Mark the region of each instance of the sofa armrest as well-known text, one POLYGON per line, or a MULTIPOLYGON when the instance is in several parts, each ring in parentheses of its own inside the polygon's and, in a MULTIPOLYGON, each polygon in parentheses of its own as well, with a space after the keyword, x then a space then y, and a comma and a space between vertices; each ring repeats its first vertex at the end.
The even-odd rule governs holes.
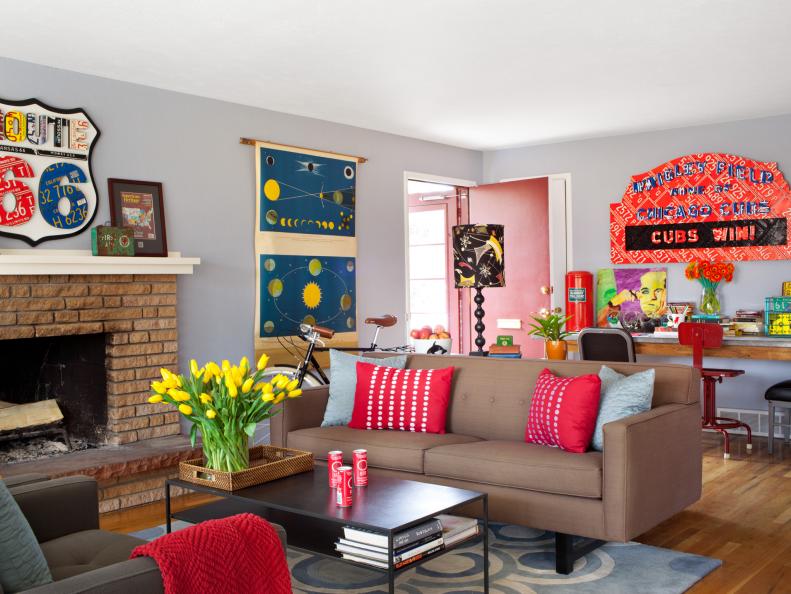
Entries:
POLYGON ((155 561, 149 557, 140 557, 111 565, 54 582, 25 591, 23 594, 164 594, 164 587, 160 571, 155 561))
POLYGON ((49 480, 49 476, 41 473, 27 473, 13 476, 3 477, 2 480, 5 484, 7 488, 11 489, 13 487, 19 486, 27 484, 49 480))
POLYGON ((604 425, 603 494, 605 529, 608 539, 626 541, 650 529, 698 500, 702 490, 702 454, 699 404, 665 404, 646 412, 604 425))
POLYGON ((43 542, 79 531, 95 529, 99 529, 98 508, 98 489, 95 479, 84 476, 69 476, 60 478, 18 486, 9 489, 29 523, 38 541, 43 542))
POLYGON ((287 447, 287 436, 290 431, 306 428, 319 427, 322 423, 329 396, 329 385, 305 389, 301 397, 291 400, 284 404, 280 413, 270 419, 271 444, 280 447, 287 447))

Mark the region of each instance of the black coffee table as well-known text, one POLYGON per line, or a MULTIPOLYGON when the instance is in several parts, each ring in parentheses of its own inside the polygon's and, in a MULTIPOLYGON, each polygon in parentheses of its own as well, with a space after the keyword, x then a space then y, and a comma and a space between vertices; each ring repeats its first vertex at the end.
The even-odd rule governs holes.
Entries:
POLYGON ((334 490, 329 489, 326 467, 319 466, 313 471, 233 492, 229 492, 176 479, 166 479, 166 520, 167 532, 171 532, 171 518, 178 519, 192 523, 248 512, 254 513, 283 526, 286 530, 289 546, 388 574, 389 593, 394 593, 396 575, 452 550, 468 541, 463 541, 402 568, 395 568, 392 562, 393 538, 395 534, 442 514, 476 502, 482 503, 484 574, 484 592, 489 593, 488 532, 488 494, 432 484, 370 475, 368 487, 354 488, 352 508, 336 507, 334 490), (336 539, 343 536, 343 526, 366 529, 387 535, 391 554, 387 569, 373 567, 342 558, 335 548, 336 539), (171 487, 212 494, 223 498, 219 501, 171 514, 171 487))

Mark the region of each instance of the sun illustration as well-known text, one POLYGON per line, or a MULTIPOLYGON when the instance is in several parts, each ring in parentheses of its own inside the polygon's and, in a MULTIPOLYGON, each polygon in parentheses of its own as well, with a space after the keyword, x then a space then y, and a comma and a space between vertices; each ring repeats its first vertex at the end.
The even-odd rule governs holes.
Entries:
POLYGON ((322 293, 320 287, 314 282, 309 282, 304 287, 302 296, 304 305, 310 309, 315 309, 321 303, 322 293))

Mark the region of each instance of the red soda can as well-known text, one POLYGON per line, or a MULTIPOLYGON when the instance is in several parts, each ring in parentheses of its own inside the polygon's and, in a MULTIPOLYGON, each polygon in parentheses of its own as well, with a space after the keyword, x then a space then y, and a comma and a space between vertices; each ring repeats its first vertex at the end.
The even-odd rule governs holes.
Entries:
POLYGON ((343 455, 342 451, 329 451, 327 461, 328 470, 329 488, 334 488, 338 485, 337 476, 338 469, 343 463, 343 455))
POLYGON ((358 449, 353 451, 353 461, 354 483, 355 486, 359 487, 368 485, 367 449, 358 449))
POLYGON ((336 504, 340 507, 350 507, 352 504, 352 484, 353 476, 352 467, 348 466, 340 466, 337 473, 338 479, 338 484, 336 488, 336 504))

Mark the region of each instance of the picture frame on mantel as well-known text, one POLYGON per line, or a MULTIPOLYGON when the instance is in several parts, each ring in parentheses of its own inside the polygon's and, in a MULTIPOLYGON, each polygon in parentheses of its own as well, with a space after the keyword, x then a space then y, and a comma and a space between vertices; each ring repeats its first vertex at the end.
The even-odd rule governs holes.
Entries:
POLYGON ((112 226, 131 228, 134 234, 135 256, 168 257, 166 234, 166 224, 164 212, 162 183, 156 182, 110 178, 108 181, 111 221, 112 226))

